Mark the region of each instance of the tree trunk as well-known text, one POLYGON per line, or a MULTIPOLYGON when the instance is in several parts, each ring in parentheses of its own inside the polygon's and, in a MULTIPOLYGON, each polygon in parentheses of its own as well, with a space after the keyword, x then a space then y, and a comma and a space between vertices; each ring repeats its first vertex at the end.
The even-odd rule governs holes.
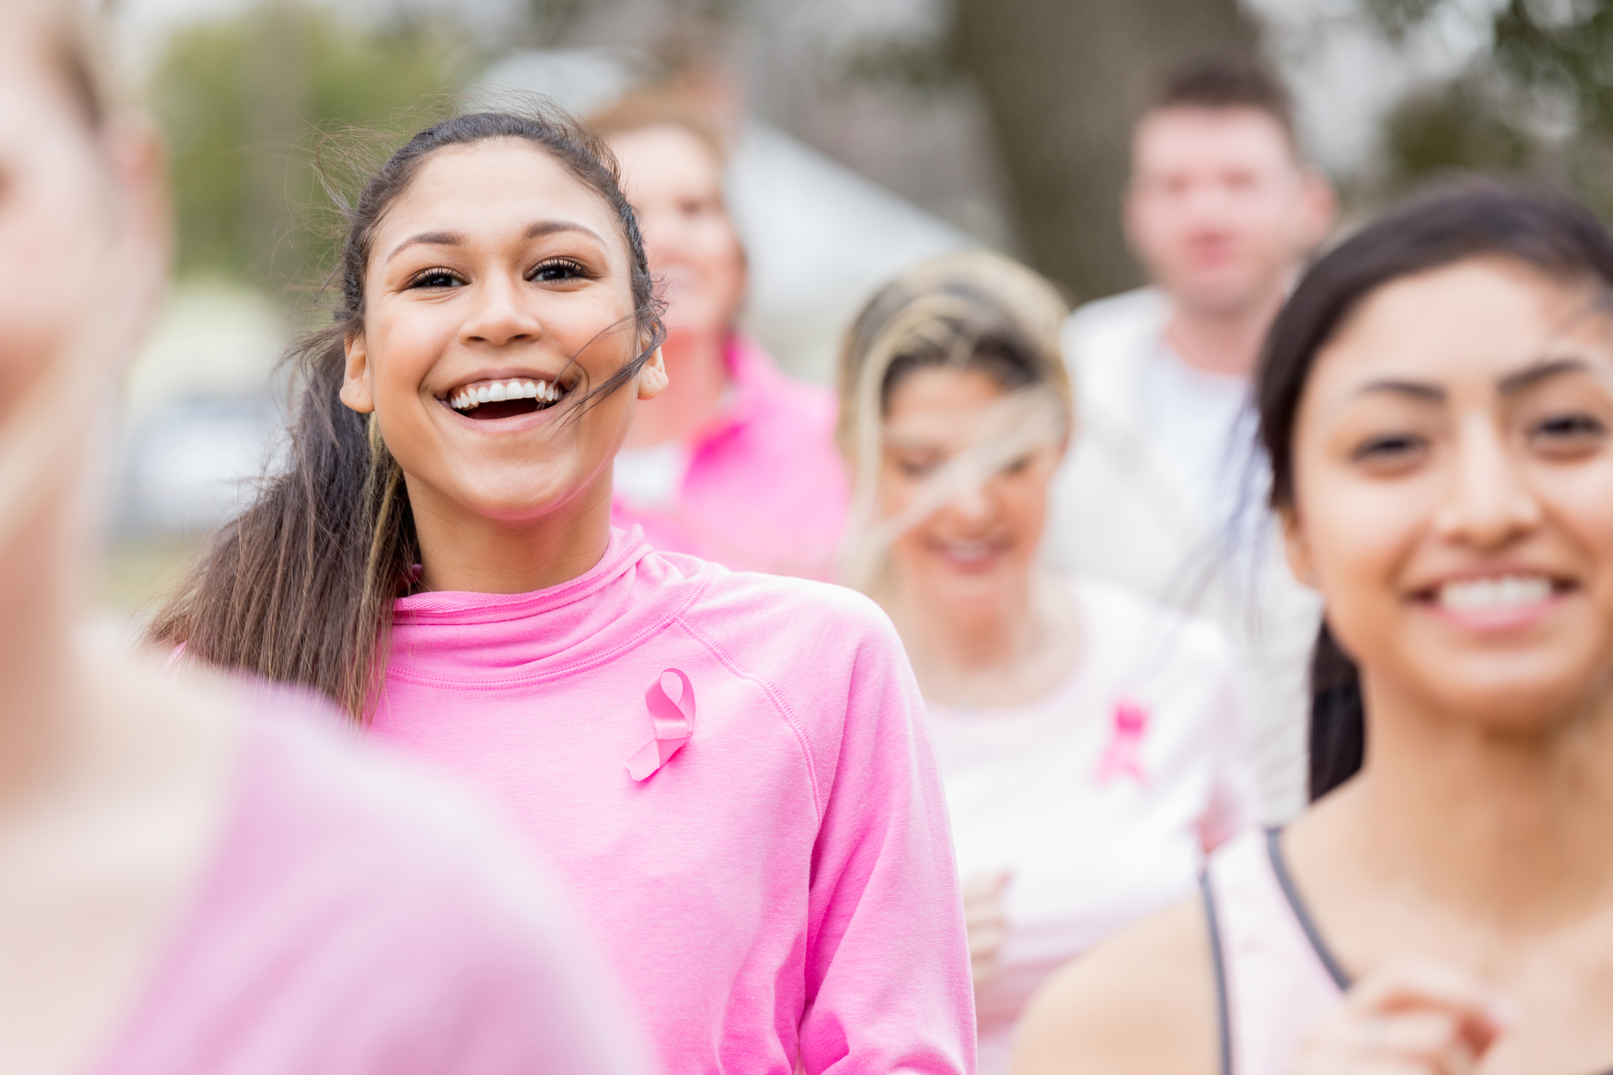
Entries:
POLYGON ((1234 0, 957 0, 953 44, 957 65, 973 76, 987 100, 1012 188, 1023 248, 1035 266, 1084 302, 1140 283, 1141 275, 1126 246, 1120 223, 1120 202, 1128 168, 1130 130, 1136 114, 1164 66, 1203 52, 1253 48, 1257 34, 1234 0))

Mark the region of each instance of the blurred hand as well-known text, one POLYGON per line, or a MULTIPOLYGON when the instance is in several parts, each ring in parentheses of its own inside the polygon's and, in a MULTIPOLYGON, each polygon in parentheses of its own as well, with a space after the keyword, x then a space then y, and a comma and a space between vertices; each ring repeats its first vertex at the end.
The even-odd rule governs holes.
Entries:
POLYGON ((965 880, 962 887, 963 902, 973 983, 977 991, 997 973, 1007 930, 1007 923, 1001 895, 1012 876, 1007 872, 976 874, 965 880))
POLYGON ((1466 1075, 1474 1071, 1488 1049, 1511 1021, 1511 1003, 1493 989, 1465 973, 1431 961, 1397 961, 1363 978, 1347 994, 1344 1005, 1309 1034, 1298 1054, 1291 1075, 1466 1075))

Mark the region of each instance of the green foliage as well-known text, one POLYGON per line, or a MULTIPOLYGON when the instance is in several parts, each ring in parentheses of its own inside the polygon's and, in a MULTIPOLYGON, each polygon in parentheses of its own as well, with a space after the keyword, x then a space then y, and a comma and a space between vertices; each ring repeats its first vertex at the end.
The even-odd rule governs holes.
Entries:
POLYGON ((1530 140, 1502 118, 1483 84, 1473 79, 1462 79, 1407 100, 1390 116, 1385 133, 1388 153, 1400 173, 1409 177, 1472 169, 1505 172, 1526 171, 1534 153, 1530 140))
POLYGON ((181 274, 215 274, 256 283, 279 293, 289 281, 310 279, 333 263, 336 227, 312 166, 321 130, 350 127, 396 130, 406 111, 457 87, 467 51, 463 36, 449 27, 404 21, 378 29, 355 27, 316 7, 274 0, 237 17, 179 31, 153 75, 151 98, 168 140, 178 226, 178 266, 181 274))
MULTIPOLYGON (((1432 173, 1463 169, 1530 173, 1568 184, 1605 212, 1613 209, 1613 44, 1613 6, 1603 0, 1511 0, 1493 16, 1494 47, 1448 84, 1411 97, 1390 116, 1386 142, 1391 187, 1404 187, 1432 173)), ((1398 39, 1452 0, 1364 0, 1368 11, 1391 39, 1398 39)))
POLYGON ((1544 3, 1513 0, 1495 20, 1495 62, 1516 84, 1539 91, 1560 93, 1573 102, 1580 127, 1603 137, 1613 138, 1613 7, 1605 3, 1544 3), (1542 8, 1565 8, 1564 16, 1553 18, 1542 8))

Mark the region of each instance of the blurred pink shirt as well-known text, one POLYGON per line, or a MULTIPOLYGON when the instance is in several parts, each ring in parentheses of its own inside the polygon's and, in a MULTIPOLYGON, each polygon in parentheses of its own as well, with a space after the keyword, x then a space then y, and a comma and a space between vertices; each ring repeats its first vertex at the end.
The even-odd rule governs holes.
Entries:
POLYGON ((679 485, 667 493, 668 505, 637 503, 619 486, 613 505, 613 523, 622 529, 640 525, 652 546, 661 551, 687 553, 737 569, 830 580, 849 502, 845 471, 833 438, 837 404, 830 389, 786 377, 757 343, 734 335, 725 350, 731 390, 719 414, 681 447, 688 455, 679 485))
POLYGON ((295 695, 273 692, 245 728, 231 807, 217 848, 142 990, 93 1075, 510 1075, 537 1071, 583 1075, 642 1073, 620 1013, 601 1004, 599 986, 579 966, 580 954, 548 891, 534 882, 525 853, 489 813, 481 812, 419 763, 360 755, 356 736, 337 734, 336 715, 295 695))
POLYGON ((886 616, 862 594, 820 583, 729 570, 691 557, 653 552, 640 534, 615 531, 601 563, 569 583, 523 595, 429 592, 398 601, 386 682, 371 734, 428 756, 495 795, 553 869, 630 999, 665 1072, 757 1075, 973 1072, 973 998, 961 908, 941 785, 922 721, 922 702, 898 639, 886 616), (692 688, 693 734, 649 776, 634 780, 626 764, 655 739, 657 690, 683 693, 670 669, 683 673, 692 688))

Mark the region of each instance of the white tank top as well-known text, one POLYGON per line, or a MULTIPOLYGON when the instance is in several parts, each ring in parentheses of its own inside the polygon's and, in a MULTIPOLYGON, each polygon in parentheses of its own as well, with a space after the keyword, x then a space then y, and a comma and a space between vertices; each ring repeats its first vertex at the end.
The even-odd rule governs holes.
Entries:
POLYGON ((1288 875, 1279 846, 1279 830, 1254 830, 1239 836, 1211 855, 1202 885, 1217 981, 1222 1075, 1288 1075, 1297 1047, 1317 1021, 1340 1003, 1350 981, 1323 944, 1288 875))

